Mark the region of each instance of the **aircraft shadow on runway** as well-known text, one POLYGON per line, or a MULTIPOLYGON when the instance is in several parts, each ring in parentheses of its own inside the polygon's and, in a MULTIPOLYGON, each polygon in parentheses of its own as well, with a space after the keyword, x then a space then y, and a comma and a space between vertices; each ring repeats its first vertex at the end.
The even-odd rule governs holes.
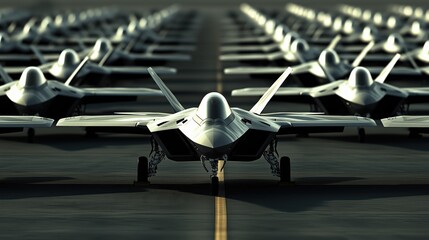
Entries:
POLYGON ((122 193, 143 192, 147 191, 143 188, 135 187, 130 184, 71 184, 45 183, 47 182, 52 182, 64 180, 72 180, 75 178, 65 177, 15 177, 11 178, 0 179, 0 192, 1 190, 0 200, 22 199, 33 198, 40 198, 64 196, 87 195, 122 193), (35 184, 37 183, 43 183, 45 184, 35 184))
MULTIPOLYGON (((296 181, 306 183, 303 185, 279 186, 275 180, 235 179, 226 181, 226 198, 232 200, 242 201, 278 211, 285 212, 297 212, 306 211, 327 204, 332 201, 353 201, 401 197, 424 196, 429 195, 429 184, 413 185, 334 185, 337 183, 358 180, 362 178, 350 177, 316 177, 312 178, 300 178, 296 181)), ((26 177, 24 178, 7 178, 0 181, 0 187, 1 191, 0 200, 21 199, 40 197, 49 197, 83 195, 127 193, 157 194, 149 190, 166 190, 199 195, 210 196, 209 183, 173 184, 156 184, 145 186, 134 186, 130 184, 58 184, 54 183, 40 184, 33 184, 44 182, 54 182, 60 180, 68 180, 71 178, 63 177, 47 177, 37 178, 26 177)))
MULTIPOLYGON (((58 134, 52 135, 48 134, 36 136, 34 142, 35 143, 28 143, 31 148, 31 144, 44 145, 52 147, 60 150, 69 151, 76 151, 90 149, 100 148, 110 146, 114 147, 125 146, 140 146, 150 143, 150 137, 146 135, 134 134, 117 134, 101 133, 96 137, 88 137, 83 134, 58 134)), ((2 140, 7 141, 24 143, 28 140, 23 132, 22 136, 17 135, 11 136, 0 136, 2 140)))
POLYGON ((367 133, 367 135, 365 138, 365 143, 359 143, 358 136, 348 135, 343 135, 339 134, 338 136, 310 135, 309 138, 314 138, 322 140, 335 141, 346 143, 366 144, 375 145, 373 144, 398 148, 409 149, 421 151, 429 151, 429 139, 427 134, 420 138, 413 138, 409 137, 405 134, 397 134, 388 133, 390 134, 371 133, 367 133))
POLYGON ((228 181, 226 186, 227 198, 250 203, 283 212, 300 212, 310 210, 317 207, 325 205, 332 201, 352 201, 401 197, 422 196, 429 195, 429 184, 419 185, 325 185, 323 182, 327 184, 352 180, 357 178, 344 178, 313 179, 313 185, 278 186, 275 181, 261 180, 256 181, 243 179, 238 180, 228 181))

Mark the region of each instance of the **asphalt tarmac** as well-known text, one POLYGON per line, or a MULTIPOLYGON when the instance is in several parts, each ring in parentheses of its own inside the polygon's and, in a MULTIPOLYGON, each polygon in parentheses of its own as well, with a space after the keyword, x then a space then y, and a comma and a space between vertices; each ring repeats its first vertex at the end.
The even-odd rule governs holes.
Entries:
MULTIPOLYGON (((174 162, 166 159, 159 165, 157 176, 150 179, 151 184, 147 186, 135 186, 137 158, 150 152, 149 137, 130 134, 100 134, 95 138, 84 137, 84 129, 73 128, 38 129, 34 144, 27 143, 25 133, 3 134, 0 138, 0 239, 213 239, 215 232, 215 199, 210 192, 209 177, 199 162, 174 162)), ((291 157, 293 185, 280 186, 276 177, 271 176, 269 165, 263 158, 253 162, 227 162, 225 169, 225 191, 227 218, 227 238, 235 239, 428 239, 429 235, 429 135, 409 139, 407 129, 393 129, 367 128, 367 141, 359 144, 356 129, 346 129, 345 133, 325 134, 312 134, 308 137, 286 136, 279 139, 279 155, 291 157)), ((197 106, 204 94, 210 91, 222 90, 232 106, 249 109, 258 99, 229 97, 231 90, 238 87, 269 86, 270 81, 240 77, 226 77, 220 74, 222 67, 217 60, 220 34, 219 17, 224 13, 214 10, 201 10, 204 17, 203 28, 211 30, 202 32, 192 63, 170 64, 179 68, 179 75, 165 78, 166 83, 186 107, 197 106)), ((90 107, 89 112, 138 111, 172 111, 164 99, 139 99, 138 103, 109 105, 103 104, 90 107)), ((265 111, 309 111, 308 106, 276 102, 272 102, 265 111)), ((133 81, 123 81, 117 85, 135 85, 133 81)), ((137 85, 154 85, 149 79, 137 85)))

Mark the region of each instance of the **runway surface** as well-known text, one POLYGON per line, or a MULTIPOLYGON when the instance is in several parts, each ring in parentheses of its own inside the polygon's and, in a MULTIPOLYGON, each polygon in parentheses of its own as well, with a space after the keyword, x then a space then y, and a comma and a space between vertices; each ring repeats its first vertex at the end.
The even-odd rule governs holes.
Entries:
MULTIPOLYGON (((0 239, 213 239, 215 235, 215 198, 210 193, 209 176, 198 161, 181 163, 165 160, 159 165, 157 174, 148 186, 133 186, 136 174, 137 157, 150 153, 149 137, 130 134, 101 134, 96 138, 87 138, 80 128, 54 128, 37 131, 35 143, 28 144, 24 133, 5 134, 0 136, 1 159, 0 164, 0 239)), ((307 137, 286 136, 279 139, 279 155, 291 157, 293 185, 279 186, 277 177, 271 176, 269 165, 264 159, 252 162, 227 162, 225 169, 225 201, 227 224, 227 238, 235 239, 428 239, 429 213, 429 137, 409 138, 406 129, 374 129, 367 129, 367 141, 359 144, 356 129, 347 129, 344 133, 311 135, 307 137)), ((196 106, 207 91, 221 90, 233 106, 249 109, 258 100, 249 98, 230 98, 230 91, 235 88, 249 86, 269 86, 271 82, 243 77, 227 77, 218 74, 223 70, 217 61, 221 28, 218 22, 221 11, 207 9, 200 11, 204 18, 203 28, 211 30, 201 32, 198 48, 191 63, 171 64, 180 70, 177 76, 165 78, 166 82, 185 107, 196 106)), ((164 99, 152 99, 145 103, 146 99, 141 99, 136 104, 107 106, 103 104, 91 107, 90 111, 110 112, 115 110, 172 111, 164 99)), ((272 102, 265 111, 309 111, 308 106, 272 102)), ((141 85, 155 86, 149 79, 141 85)), ((130 80, 117 85, 135 85, 130 80)))

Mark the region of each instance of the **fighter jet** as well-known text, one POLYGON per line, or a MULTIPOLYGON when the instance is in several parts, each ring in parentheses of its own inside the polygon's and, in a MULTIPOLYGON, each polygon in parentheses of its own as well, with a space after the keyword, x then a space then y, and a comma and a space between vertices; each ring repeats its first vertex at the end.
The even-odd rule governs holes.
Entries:
MULTIPOLYGON (((294 71, 293 76, 304 86, 310 87, 337 80, 345 77, 350 74, 353 68, 359 66, 360 63, 364 58, 374 44, 373 42, 370 42, 362 51, 352 64, 349 64, 348 61, 341 60, 335 50, 328 48, 322 51, 318 59, 294 66, 294 71)), ((225 74, 240 74, 261 75, 265 76, 267 75, 278 74, 284 71, 284 67, 273 67, 247 67, 225 68, 224 70, 225 74)))
POLYGON ((22 62, 27 63, 46 63, 46 61, 38 47, 32 45, 28 45, 18 42, 11 40, 7 34, 3 32, 0 32, 0 62, 4 65, 6 64, 10 65, 14 65, 22 62))
POLYGON ((62 119, 58 121, 57 126, 112 127, 129 127, 146 129, 153 137, 153 147, 148 161, 146 157, 139 157, 137 178, 139 182, 146 182, 148 178, 155 175, 158 165, 166 156, 170 159, 176 161, 201 161, 206 170, 205 163, 209 162, 212 187, 212 194, 217 194, 218 180, 217 176, 219 160, 230 161, 248 161, 257 160, 263 155, 270 165, 273 174, 280 177, 281 181, 290 181, 289 164, 289 157, 283 157, 279 160, 276 154, 276 136, 286 134, 292 130, 302 128, 358 127, 375 126, 375 122, 369 118, 350 116, 332 116, 286 113, 277 113, 263 114, 262 112, 272 97, 291 72, 291 68, 286 69, 283 73, 263 95, 257 103, 249 110, 238 108, 231 108, 224 96, 216 92, 209 93, 203 98, 198 107, 185 109, 173 94, 153 70, 149 67, 149 72, 172 106, 174 113, 138 113, 126 115, 80 116, 62 119))
POLYGON ((220 60, 225 61, 244 61, 247 63, 258 63, 262 61, 271 62, 279 61, 283 63, 292 64, 294 65, 307 62, 308 61, 316 59, 319 53, 318 49, 311 48, 306 41, 300 38, 296 39, 291 35, 286 34, 289 38, 285 37, 282 47, 279 51, 269 53, 243 54, 225 54, 220 56, 220 60))
MULTIPOLYGON (((147 67, 121 66, 116 67, 112 66, 105 66, 88 61, 76 77, 75 83, 79 79, 84 78, 90 74, 92 75, 91 77, 97 79, 86 79, 92 82, 100 80, 106 77, 114 75, 118 77, 123 77, 127 78, 132 77, 141 77, 148 74, 147 67)), ((67 80, 80 63, 82 58, 72 49, 64 49, 61 53, 57 61, 43 64, 38 66, 45 74, 49 74, 53 79, 63 82, 67 80)), ((4 70, 13 77, 22 73, 26 67, 5 67, 4 70)), ((163 75, 174 74, 177 72, 175 68, 165 67, 153 67, 163 75)))
MULTIPOLYGON (((399 88, 388 84, 384 82, 390 72, 400 57, 398 53, 374 80, 368 70, 363 67, 357 67, 352 70, 348 79, 341 80, 315 87, 307 88, 281 88, 275 95, 283 100, 288 101, 304 102, 316 105, 316 109, 320 109, 327 114, 348 115, 353 115, 369 117, 377 119, 398 115, 406 111, 405 106, 414 103, 429 102, 429 88, 399 88)), ((232 91, 232 96, 261 96, 266 90, 266 88, 245 88, 232 91)), ((365 140, 365 129, 359 129, 360 142, 365 140)))
MULTIPOLYGON (((101 66, 127 66, 135 64, 142 65, 154 66, 169 61, 187 61, 191 59, 190 55, 182 54, 153 54, 149 53, 143 54, 130 53, 121 49, 126 45, 122 45, 115 47, 113 47, 108 39, 104 38, 99 38, 96 42, 93 48, 87 50, 80 53, 80 56, 85 56, 89 54, 89 59, 92 61, 97 63, 101 66)), ((53 54, 45 56, 45 59, 49 61, 58 59, 58 55, 53 54)))
MULTIPOLYGON (((13 81, 9 75, 0 68, 0 76, 5 79, 6 84, 0 86, 0 103, 2 107, 0 110, 0 115, 36 115, 55 119, 55 120, 75 114, 80 114, 84 111, 86 104, 90 103, 105 102, 128 101, 133 101, 139 96, 145 96, 150 97, 159 96, 163 96, 162 91, 145 88, 77 88, 70 85, 76 76, 86 63, 89 58, 85 58, 64 84, 54 80, 47 80, 41 70, 36 67, 29 67, 24 70, 19 80, 13 81)), ((29 141, 34 137, 34 129, 30 129, 28 133, 29 141)))

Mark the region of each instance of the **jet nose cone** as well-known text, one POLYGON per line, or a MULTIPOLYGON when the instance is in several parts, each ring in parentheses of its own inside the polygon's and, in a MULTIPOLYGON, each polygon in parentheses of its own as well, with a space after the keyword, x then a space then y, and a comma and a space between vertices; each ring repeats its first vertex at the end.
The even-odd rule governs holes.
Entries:
POLYGON ((29 67, 24 70, 18 82, 19 87, 27 89, 32 88, 36 88, 41 86, 46 83, 46 79, 40 69, 36 67, 29 67))
POLYGON ((236 140, 233 136, 230 135, 225 131, 219 128, 213 128, 202 131, 195 140, 196 143, 205 147, 214 149, 218 148, 223 147, 232 143, 236 140))

